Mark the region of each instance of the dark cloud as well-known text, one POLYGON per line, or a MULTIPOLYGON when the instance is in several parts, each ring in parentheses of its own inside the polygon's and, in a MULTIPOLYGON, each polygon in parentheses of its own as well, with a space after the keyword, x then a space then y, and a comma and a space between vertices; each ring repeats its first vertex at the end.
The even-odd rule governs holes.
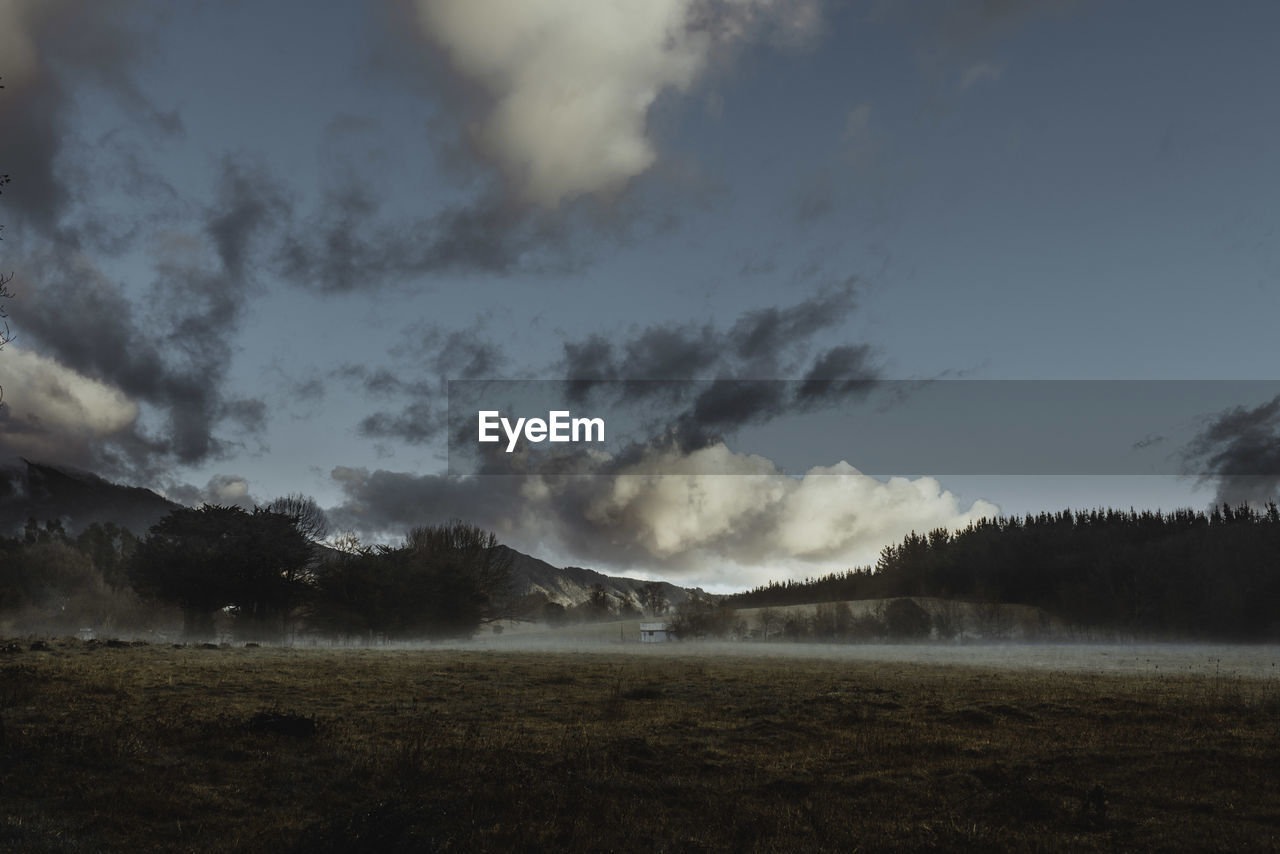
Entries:
POLYGON ((849 397, 863 395, 878 374, 868 345, 842 345, 826 350, 809 363, 815 336, 844 324, 856 307, 856 282, 852 279, 792 305, 745 312, 726 330, 707 324, 668 324, 647 327, 618 343, 597 334, 564 343, 559 369, 564 375, 572 402, 582 403, 602 394, 624 403, 642 401, 660 404, 650 423, 655 434, 685 450, 706 447, 741 426, 765 422, 782 414, 837 403, 849 397))
POLYGON ((261 435, 266 423, 266 404, 258 399, 226 399, 223 389, 232 356, 232 343, 254 285, 251 269, 256 240, 266 240, 284 205, 281 194, 258 168, 227 162, 216 202, 204 214, 204 235, 173 239, 158 246, 154 277, 144 302, 134 302, 118 284, 108 279, 79 252, 51 247, 25 257, 20 268, 24 289, 22 323, 24 333, 40 344, 43 352, 81 374, 116 387, 133 400, 149 404, 159 412, 164 424, 157 435, 144 435, 140 426, 127 435, 113 437, 114 448, 101 448, 103 470, 110 466, 115 474, 137 474, 161 469, 168 463, 195 464, 221 456, 261 435), (218 435, 222 427, 230 428, 230 436, 218 435))
POLYGON ((242 278, 249 276, 252 268, 247 262, 256 241, 263 241, 292 216, 292 207, 283 189, 264 166, 243 156, 239 159, 228 155, 221 162, 217 204, 206 213, 205 228, 216 249, 226 274, 242 278))
POLYGON ((134 70, 147 56, 149 16, 145 3, 120 0, 84 3, 14 1, 6 10, 11 52, 0 109, 6 132, 0 139, 0 161, 19 178, 13 193, 5 196, 24 251, 16 263, 22 299, 22 335, 69 369, 122 391, 130 400, 149 405, 160 419, 153 432, 139 425, 104 437, 91 449, 69 445, 48 451, 113 475, 147 477, 174 462, 194 464, 219 455, 262 432, 266 406, 258 399, 225 399, 222 389, 251 280, 249 259, 256 239, 270 236, 272 222, 284 213, 282 197, 260 169, 227 162, 216 201, 205 212, 180 200, 172 187, 147 164, 138 134, 150 141, 183 133, 178 113, 157 107, 135 81, 134 70), (114 255, 134 248, 145 221, 176 220, 175 210, 201 217, 204 233, 191 236, 168 230, 156 243, 155 277, 143 300, 133 299, 120 284, 107 278, 85 254, 89 249, 114 255), (86 91, 108 98, 133 120, 129 130, 92 141, 77 139, 70 130, 70 115, 86 91), (133 208, 106 212, 86 201, 104 190, 155 203, 148 214, 133 208), (216 434, 221 426, 233 428, 230 438, 216 434))
POLYGON ((358 425, 359 433, 364 436, 377 439, 394 438, 414 444, 426 443, 438 437, 448 424, 442 406, 430 399, 412 402, 397 413, 377 412, 363 418, 358 425))
POLYGON ((51 0, 10 0, 5 23, 11 30, 8 44, 15 48, 4 71, 5 90, 0 95, 0 118, 6 131, 0 137, 0 160, 5 170, 21 178, 7 198, 12 206, 12 217, 42 234, 74 242, 77 234, 58 230, 63 216, 81 191, 79 181, 87 172, 62 161, 69 141, 69 119, 76 102, 72 93, 94 88, 111 98, 153 132, 164 134, 181 133, 181 122, 176 113, 157 108, 140 89, 133 75, 134 65, 144 56, 148 37, 137 25, 149 16, 127 14, 143 5, 132 0, 103 0, 89 4, 51 0))
POLYGON ((1185 453, 1186 462, 1207 481, 1216 484, 1216 503, 1260 503, 1280 497, 1280 394, 1267 402, 1251 408, 1240 406, 1220 413, 1209 421, 1206 426, 1190 443, 1185 453))
POLYGON ((400 372, 387 367, 371 367, 347 363, 332 373, 332 377, 355 386, 366 395, 382 399, 399 398, 406 401, 400 409, 375 411, 362 419, 356 427, 361 436, 377 439, 397 439, 414 444, 423 444, 439 438, 447 428, 448 380, 476 380, 496 377, 509 361, 502 347, 488 339, 482 318, 468 328, 449 330, 433 325, 414 324, 404 330, 401 341, 388 352, 402 364, 400 372))
POLYGON ((1148 434, 1141 439, 1135 442, 1131 446, 1131 450, 1142 450, 1168 441, 1167 437, 1157 434, 1148 434))
POLYGON ((445 380, 473 380, 499 377, 509 361, 501 346, 488 339, 485 320, 480 317, 469 328, 446 330, 437 325, 415 324, 404 330, 401 343, 390 349, 390 355, 416 364, 427 363, 437 376, 445 380))
POLYGON ((532 214, 484 196, 407 222, 382 212, 380 203, 370 192, 353 183, 327 194, 314 212, 291 229, 278 248, 276 263, 280 274, 298 286, 325 293, 345 293, 380 289, 425 276, 446 273, 502 275, 517 272, 565 272, 575 268, 566 227, 560 217, 532 214))
POLYGON ((357 530, 370 536, 403 535, 413 526, 451 518, 464 518, 496 528, 503 527, 502 520, 520 512, 520 490, 517 478, 491 477, 460 479, 437 475, 417 475, 380 470, 372 472, 362 468, 336 467, 330 475, 344 492, 344 504, 326 510, 336 530, 357 530))
POLYGON ((828 401, 866 392, 878 374, 872 363, 873 354, 869 345, 839 345, 826 351, 814 361, 797 392, 797 398, 810 407, 828 401))

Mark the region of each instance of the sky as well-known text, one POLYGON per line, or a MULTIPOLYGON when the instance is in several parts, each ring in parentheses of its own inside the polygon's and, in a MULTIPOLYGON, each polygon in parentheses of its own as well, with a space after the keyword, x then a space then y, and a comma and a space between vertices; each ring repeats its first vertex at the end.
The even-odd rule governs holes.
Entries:
MULTIPOLYGON (((1263 499, 1280 491, 1280 395, 1275 387, 1280 286, 1280 100, 1274 98, 1280 7, 1270 2, 839 2, 832 0, 375 0, 341 3, 120 0, 4 0, 0 5, 0 170, 13 176, 0 198, 0 267, 14 273, 5 307, 13 340, 0 351, 0 460, 21 457, 80 468, 187 502, 255 504, 295 491, 316 497, 338 529, 388 543, 413 526, 465 517, 542 559, 725 591, 864 565, 908 531, 961 526, 982 516, 1100 506, 1169 508, 1263 499), (549 408, 632 414, 623 446, 570 448, 571 469, 483 455, 464 475, 449 465, 464 437, 448 392, 483 380, 532 381, 549 408), (1102 415, 1119 388, 1139 417, 1106 434, 1112 452, 1161 454, 1155 467, 1041 457, 1001 466, 972 450, 1002 448, 1011 413, 959 383, 1014 380, 1050 410, 1102 415), (898 412, 894 469, 851 424, 857 406, 885 411, 937 382, 964 390, 950 404, 898 412), (1061 380, 1086 381, 1086 403, 1068 403, 1061 380), (1254 381, 1235 400, 1213 381, 1254 381)), ((1010 429, 1053 446, 1082 428, 1048 416, 1010 429)))

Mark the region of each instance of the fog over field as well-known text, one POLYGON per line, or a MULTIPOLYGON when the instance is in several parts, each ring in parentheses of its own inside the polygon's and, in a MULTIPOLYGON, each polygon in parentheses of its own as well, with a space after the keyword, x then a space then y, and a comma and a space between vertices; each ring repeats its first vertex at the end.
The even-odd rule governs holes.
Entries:
POLYGON ((729 663, 739 659, 801 659, 826 661, 835 664, 868 663, 914 665, 950 665, 973 668, 1152 676, 1197 676, 1224 679, 1236 678, 1274 680, 1280 691, 1280 644, 1092 643, 969 643, 953 645, 932 643, 873 643, 851 644, 722 642, 706 641, 622 645, 616 624, 592 626, 594 638, 561 633, 534 633, 486 637, 468 642, 396 643, 366 649, 406 650, 419 649, 441 650, 558 652, 633 656, 639 661, 668 659, 712 659, 729 663))

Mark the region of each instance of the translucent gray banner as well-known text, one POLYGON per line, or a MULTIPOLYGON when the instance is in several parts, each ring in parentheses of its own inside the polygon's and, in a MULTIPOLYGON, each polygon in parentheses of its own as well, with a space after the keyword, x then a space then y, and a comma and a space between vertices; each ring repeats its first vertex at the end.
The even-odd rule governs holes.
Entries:
POLYGON ((754 454, 794 474, 844 461, 868 475, 1113 475, 1280 476, 1280 381, 1184 380, 670 381, 451 381, 449 385, 449 473, 454 474, 749 474, 740 455, 754 454))

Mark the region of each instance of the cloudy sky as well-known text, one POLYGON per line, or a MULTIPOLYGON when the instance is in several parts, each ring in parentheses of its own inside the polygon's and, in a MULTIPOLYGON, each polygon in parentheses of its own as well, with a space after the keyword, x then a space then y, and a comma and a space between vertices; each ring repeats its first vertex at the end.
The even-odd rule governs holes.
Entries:
MULTIPOLYGON (((1274 380, 1280 313, 1280 105, 1279 6, 1271 3, 798 0, 376 0, 340 3, 89 0, 5 0, 0 6, 0 171, 13 175, 0 200, 11 343, 0 354, 0 453, 80 467, 184 501, 255 502, 298 491, 316 496, 341 527, 384 541, 414 524, 462 516, 494 528, 507 543, 552 560, 724 589, 857 566, 903 534, 991 514, 1102 505, 1174 507, 1268 495, 1276 468, 1280 402, 1265 390, 1172 424, 1155 417, 1115 441, 1142 450, 1187 432, 1183 455, 1224 478, 1140 476, 1126 469, 992 471, 961 465, 874 474, 846 417, 871 380, 1274 380), (628 395, 652 417, 625 456, 591 459, 590 475, 449 476, 448 380, 566 380, 579 410, 628 395), (675 393, 635 392, 626 380, 790 380, 675 393)), ((934 412, 931 443, 944 442, 959 405, 934 412)), ((947 453, 963 460, 967 441, 952 440, 947 453)))

